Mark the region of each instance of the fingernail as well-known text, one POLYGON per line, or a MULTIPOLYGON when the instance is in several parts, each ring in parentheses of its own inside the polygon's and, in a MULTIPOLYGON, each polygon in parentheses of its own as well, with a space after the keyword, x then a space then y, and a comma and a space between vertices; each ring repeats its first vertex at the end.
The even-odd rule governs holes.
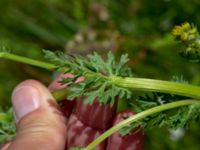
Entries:
POLYGON ((32 112, 38 108, 39 108, 40 100, 40 95, 39 91, 35 88, 31 86, 21 86, 23 87, 16 88, 13 93, 12 97, 12 101, 16 118, 16 122, 17 122, 21 119, 26 115, 32 112))

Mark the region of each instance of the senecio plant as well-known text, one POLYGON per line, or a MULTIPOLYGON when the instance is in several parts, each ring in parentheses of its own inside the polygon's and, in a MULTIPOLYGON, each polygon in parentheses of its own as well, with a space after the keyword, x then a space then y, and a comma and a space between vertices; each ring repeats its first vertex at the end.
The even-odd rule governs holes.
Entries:
MULTIPOLYGON (((120 60, 116 61, 114 55, 109 51, 105 61, 99 54, 94 53, 85 57, 74 55, 69 55, 58 52, 54 53, 50 51, 44 50, 45 56, 51 63, 43 62, 15 55, 5 51, 0 51, 0 57, 44 68, 50 70, 54 70, 65 74, 70 73, 74 76, 60 79, 60 84, 68 84, 67 88, 53 92, 52 93, 60 105, 64 113, 68 119, 67 127, 68 131, 66 149, 83 150, 90 150, 95 149, 102 150, 106 149, 111 150, 127 150, 125 149, 139 150, 143 149, 144 135, 144 130, 153 128, 165 126, 172 129, 183 128, 187 127, 192 120, 198 120, 200 113, 200 87, 192 85, 180 78, 176 77, 170 81, 166 81, 151 79, 140 78, 133 76, 131 69, 125 65, 129 59, 127 54, 121 56, 120 60), (135 91, 143 91, 149 93, 145 96, 140 96, 136 99, 131 99, 135 91), (84 77, 84 81, 79 83, 75 82, 79 77, 84 77), (85 136, 87 133, 87 139, 85 136)), ((188 23, 181 24, 173 29, 173 34, 178 40, 183 42, 187 46, 186 50, 180 52, 180 55, 194 62, 200 63, 200 36, 196 27, 188 23)), ((15 134, 15 129, 12 123, 11 111, 7 113, 0 113, 0 142, 12 139, 15 134)))

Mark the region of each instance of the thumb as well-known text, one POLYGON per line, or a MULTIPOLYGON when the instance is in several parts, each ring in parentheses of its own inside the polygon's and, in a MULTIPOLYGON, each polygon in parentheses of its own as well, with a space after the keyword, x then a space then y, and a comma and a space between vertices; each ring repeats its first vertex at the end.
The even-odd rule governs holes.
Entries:
POLYGON ((14 109, 15 114, 15 118, 17 125, 17 134, 16 138, 10 145, 8 149, 9 150, 42 150, 46 149, 51 150, 64 150, 65 146, 66 136, 66 131, 65 120, 58 108, 56 103, 47 88, 37 81, 33 80, 27 80, 18 85, 15 89, 12 96, 12 101, 14 109))

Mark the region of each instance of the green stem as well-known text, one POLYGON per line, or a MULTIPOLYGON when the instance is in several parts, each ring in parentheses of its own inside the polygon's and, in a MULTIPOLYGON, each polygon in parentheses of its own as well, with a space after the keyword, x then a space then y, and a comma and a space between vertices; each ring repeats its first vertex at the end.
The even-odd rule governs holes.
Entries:
POLYGON ((8 114, 1 112, 0 114, 0 118, 1 122, 3 119, 4 121, 8 120, 8 114))
POLYGON ((130 117, 119 123, 111 128, 105 132, 100 136, 97 138, 92 142, 85 148, 83 149, 87 150, 91 150, 93 149, 99 144, 114 133, 118 131, 122 128, 128 125, 133 122, 140 120, 146 117, 154 114, 157 113, 171 109, 187 105, 195 104, 200 102, 196 100, 183 100, 181 101, 174 102, 166 104, 165 104, 149 109, 137 114, 130 117))
MULTIPOLYGON (((192 85, 179 83, 166 81, 150 79, 138 78, 133 78, 127 77, 123 78, 118 76, 108 76, 110 77, 104 76, 105 79, 116 85, 120 87, 128 88, 134 90, 148 91, 155 92, 159 92, 175 94, 193 98, 198 99, 200 99, 200 87, 192 85)), ((0 52, 0 57, 24 63, 51 70, 55 68, 56 67, 54 64, 50 64, 45 62, 40 61, 24 57, 15 55, 7 52, 0 52)), ((87 77, 100 75, 96 73, 90 73, 86 75, 88 76, 87 77)))
POLYGON ((69 92, 69 90, 65 88, 60 90, 54 91, 52 93, 53 96, 57 102, 64 100, 67 96, 69 92))
POLYGON ((134 90, 148 91, 155 92, 159 92, 175 94, 193 98, 198 99, 200 99, 200 87, 198 86, 191 85, 174 82, 165 81, 152 79, 136 78, 125 77, 125 78, 115 76, 111 76, 108 80, 109 80, 114 84, 121 87, 128 88, 134 90))
POLYGON ((0 58, 3 58, 19 62, 35 66, 50 70, 54 69, 57 67, 53 64, 52 64, 41 61, 36 60, 29 58, 24 57, 9 53, 10 52, 0 52, 0 58))

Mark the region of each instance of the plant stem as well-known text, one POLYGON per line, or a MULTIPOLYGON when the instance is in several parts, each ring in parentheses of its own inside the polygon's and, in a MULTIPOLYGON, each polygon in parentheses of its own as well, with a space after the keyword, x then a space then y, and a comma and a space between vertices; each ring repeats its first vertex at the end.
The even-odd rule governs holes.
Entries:
POLYGON ((52 93, 53 96, 57 102, 64 100, 67 96, 69 92, 69 90, 65 88, 60 90, 54 91, 52 93))
POLYGON ((0 120, 7 120, 8 117, 7 114, 3 113, 0 113, 0 120))
POLYGON ((137 114, 130 117, 119 123, 111 128, 105 132, 100 136, 97 138, 87 146, 84 150, 90 150, 94 149, 94 148, 108 137, 122 128, 128 125, 133 122, 140 120, 146 117, 154 114, 157 113, 171 109, 187 105, 195 104, 200 102, 196 100, 184 100, 180 101, 174 102, 166 104, 165 104, 149 109, 137 114))
MULTIPOLYGON (((148 91, 155 92, 159 92, 175 94, 193 98, 198 99, 200 99, 200 87, 192 85, 179 83, 166 81, 151 79, 137 78, 133 78, 127 77, 123 78, 118 76, 102 76, 100 77, 104 78, 112 84, 114 84, 120 87, 128 88, 134 90, 148 91)), ((48 63, 41 61, 36 60, 24 57, 15 55, 7 52, 0 52, 0 57, 28 64, 43 68, 50 70, 56 68, 56 65, 48 63)), ((94 76, 98 76, 102 74, 100 74, 91 72, 86 75, 86 77, 94 76)), ((63 94, 64 95, 62 91, 59 95, 63 94)), ((60 100, 60 98, 56 99, 59 100, 60 100)))
POLYGON ((200 87, 198 86, 174 82, 165 81, 152 79, 136 78, 125 77, 125 78, 115 76, 111 76, 108 80, 109 80, 114 84, 121 87, 128 88, 134 90, 148 91, 155 92, 160 92, 174 94, 180 95, 193 98, 196 99, 200 99, 200 87))
POLYGON ((0 52, 0 58, 3 58, 19 62, 35 66, 50 70, 54 69, 57 67, 53 64, 47 63, 42 61, 36 60, 29 58, 24 57, 9 53, 10 52, 0 52))

